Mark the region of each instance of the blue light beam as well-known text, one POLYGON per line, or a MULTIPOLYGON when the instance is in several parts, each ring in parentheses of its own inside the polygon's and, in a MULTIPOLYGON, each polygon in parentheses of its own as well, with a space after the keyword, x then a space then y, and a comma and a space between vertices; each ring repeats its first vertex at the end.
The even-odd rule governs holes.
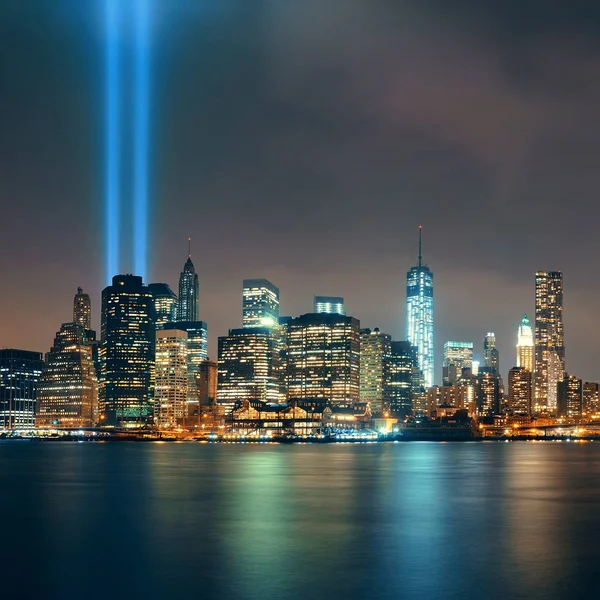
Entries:
POLYGON ((106 133, 105 162, 105 220, 105 256, 106 282, 109 286, 113 276, 119 272, 119 167, 120 158, 119 145, 120 118, 119 109, 119 60, 117 4, 119 0, 106 0, 106 20, 105 89, 106 117, 105 128, 106 133))
POLYGON ((134 265, 135 273, 142 276, 143 280, 147 282, 148 222, 148 168, 149 134, 149 21, 148 0, 136 0, 135 7, 135 50, 134 55, 135 65, 134 82, 135 86, 134 145, 134 213, 133 217, 134 241, 134 265))

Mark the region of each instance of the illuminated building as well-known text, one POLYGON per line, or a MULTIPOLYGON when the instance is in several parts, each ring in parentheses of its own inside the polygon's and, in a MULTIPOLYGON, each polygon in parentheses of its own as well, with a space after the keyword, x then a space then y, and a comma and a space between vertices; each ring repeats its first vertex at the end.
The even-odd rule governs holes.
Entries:
POLYGON ((557 388, 558 382, 563 380, 565 368, 565 353, 563 323, 563 278, 561 272, 549 271, 540 271, 535 274, 535 350, 534 373, 534 413, 547 411, 554 414, 557 407, 557 388))
POLYGON ((391 336, 380 332, 378 328, 373 329, 362 329, 360 333, 360 403, 369 403, 372 414, 377 416, 382 415, 389 409, 389 401, 387 397, 386 375, 391 351, 391 336))
POLYGON ((467 369, 472 370, 473 356, 473 342, 446 341, 444 345, 443 374, 443 380, 444 386, 453 385, 457 383, 461 378, 463 369, 467 369))
POLYGON ((177 313, 177 321, 185 321, 189 322, 198 321, 198 299, 199 289, 198 276, 195 271, 195 268, 191 259, 191 252, 190 252, 184 266, 183 270, 180 275, 179 284, 179 293, 177 313))
POLYGON ((583 385, 583 411, 585 415, 592 415, 598 413, 600 409, 600 405, 599 401, 600 395, 599 393, 600 389, 600 384, 593 382, 585 382, 583 385))
POLYGON ((156 338, 155 368, 154 409, 155 425, 160 429, 171 429, 185 423, 188 393, 188 335, 186 331, 172 329, 157 331, 156 338))
POLYGON ((501 398, 500 389, 500 381, 498 376, 493 367, 480 367, 475 383, 476 393, 477 410, 480 415, 489 416, 499 415, 501 410, 500 403, 501 398))
POLYGON ((345 315, 344 298, 340 297, 316 296, 314 298, 314 307, 313 312, 316 313, 338 314, 345 315))
POLYGON ((30 429, 35 426, 37 386, 44 366, 41 353, 14 349, 0 349, 0 429, 30 429))
POLYGON ((516 415, 531 415, 532 391, 532 371, 524 367, 517 366, 512 368, 509 372, 508 377, 508 408, 510 412, 516 415))
POLYGON ((38 405, 36 422, 38 427, 81 428, 94 426, 98 419, 98 383, 91 346, 88 342, 85 329, 78 323, 67 323, 62 325, 54 340, 54 344, 47 356, 44 368, 38 385, 37 400, 38 405))
POLYGON ((534 349, 533 331, 528 318, 525 314, 518 328, 517 343, 517 361, 516 365, 525 369, 533 373, 534 349))
POLYGON ((279 289, 266 279, 245 279, 243 282, 242 305, 242 325, 244 328, 267 327, 271 328, 278 324, 279 316, 279 289))
POLYGON ((357 319, 339 314, 309 313, 291 320, 288 325, 287 344, 287 352, 288 394, 290 401, 314 398, 324 398, 334 405, 352 405, 358 403, 360 394, 360 325, 357 319))
POLYGON ((436 411, 438 407, 452 407, 460 409, 468 408, 469 400, 468 386, 458 385, 445 385, 443 386, 433 386, 427 390, 427 399, 428 409, 430 413, 436 411))
POLYGON ((279 385, 276 367, 277 363, 276 348, 271 329, 267 327, 261 328, 246 328, 230 330, 228 336, 218 337, 218 368, 217 403, 224 408, 226 414, 230 413, 237 404, 246 400, 251 401, 260 401, 268 403, 279 403, 279 385))
POLYGON ((390 415, 394 417, 403 418, 409 415, 413 408, 414 396, 420 392, 420 373, 418 365, 416 348, 407 341, 392 341, 390 345, 390 354, 386 376, 386 395, 389 400, 390 415))
POLYGON ((156 329, 163 329, 166 323, 176 321, 178 304, 178 299, 176 295, 166 283, 150 283, 148 287, 154 299, 154 303, 156 319, 156 329))
POLYGON ((129 428, 146 426, 152 423, 152 408, 151 391, 154 365, 155 331, 154 299, 148 287, 142 284, 142 277, 131 275, 116 275, 112 281, 112 285, 105 288, 102 293, 102 322, 100 352, 100 404, 101 418, 104 424, 121 426, 129 428))
POLYGON ((433 284, 433 274, 427 266, 422 264, 421 239, 421 228, 419 228, 419 249, 418 264, 407 273, 406 327, 406 336, 411 345, 417 348, 418 364, 423 376, 425 386, 430 388, 434 383, 434 364, 435 360, 434 339, 434 307, 433 284))
POLYGON ((484 366, 490 369, 498 375, 500 375, 499 364, 499 354, 496 345, 496 338, 494 332, 488 332, 484 339, 483 348, 484 366))
POLYGON ((84 330, 91 330, 91 302, 90 297, 86 292, 85 294, 80 286, 74 298, 73 311, 73 323, 79 324, 84 330))
POLYGON ((558 416, 577 418, 582 416, 583 410, 583 384, 582 380, 565 373, 562 380, 558 382, 557 389, 557 407, 556 412, 558 416))

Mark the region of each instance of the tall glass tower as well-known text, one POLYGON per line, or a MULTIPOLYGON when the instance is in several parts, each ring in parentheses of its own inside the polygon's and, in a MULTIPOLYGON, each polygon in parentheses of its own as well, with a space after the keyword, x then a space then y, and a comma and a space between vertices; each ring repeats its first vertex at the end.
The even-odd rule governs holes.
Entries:
POLYGON ((411 345, 417 347, 418 365, 422 372, 425 386, 430 388, 434 383, 434 307, 433 284, 433 274, 427 266, 422 264, 422 228, 419 226, 419 249, 418 264, 407 273, 406 329, 406 336, 411 345))
POLYGON ((198 295, 199 291, 198 276, 195 271, 195 268, 191 260, 191 247, 186 262, 180 275, 179 286, 179 296, 177 314, 177 321, 198 321, 198 295))
POLYGON ((84 293, 81 287, 78 287, 78 291, 74 298, 73 313, 73 323, 79 324, 85 330, 91 330, 91 303, 90 296, 86 293, 84 293))

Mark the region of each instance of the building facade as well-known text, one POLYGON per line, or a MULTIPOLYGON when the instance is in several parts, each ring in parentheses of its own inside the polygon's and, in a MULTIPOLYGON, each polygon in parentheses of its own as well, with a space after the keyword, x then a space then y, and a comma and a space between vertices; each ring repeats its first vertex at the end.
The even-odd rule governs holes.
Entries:
POLYGON ((360 329, 360 403, 369 403, 371 411, 374 416, 380 416, 389 411, 389 399, 387 395, 388 389, 386 383, 391 351, 391 336, 380 332, 378 328, 373 329, 360 329))
POLYGON ((80 322, 63 324, 56 335, 53 346, 48 354, 38 387, 37 400, 38 407, 36 423, 38 427, 69 428, 81 428, 92 427, 97 423, 99 415, 98 406, 98 381, 91 346, 87 338, 86 331, 80 322))
POLYGON ((31 429, 35 427, 37 390, 44 364, 41 353, 14 349, 0 349, 0 429, 12 430, 17 429, 31 429))
POLYGON ((390 415, 399 418, 403 418, 411 414, 413 407, 413 398, 420 391, 418 371, 417 349, 407 341, 392 341, 390 345, 390 355, 386 378, 386 384, 387 390, 386 395, 389 399, 390 415))
POLYGON ((314 398, 325 398, 333 405, 351 405, 360 401, 360 325, 358 320, 352 317, 336 314, 318 313, 310 313, 291 320, 288 325, 287 344, 287 374, 288 394, 290 401, 314 398))
POLYGON ((517 361, 516 366, 523 368, 533 373, 534 357, 534 345, 533 330, 526 314, 524 316, 518 328, 517 339, 517 361))
POLYGON ((313 312, 316 313, 338 314, 345 315, 344 298, 340 297, 318 296, 314 296, 313 312))
POLYGON ((510 412, 516 415, 530 415, 532 407, 532 371, 524 367, 517 366, 510 370, 508 376, 508 408, 510 412))
POLYGON ((447 341, 444 345, 443 368, 443 380, 444 386, 454 385, 460 381, 464 369, 472 370, 473 356, 473 342, 447 341))
POLYGON ((559 382, 563 380, 565 369, 565 354, 563 320, 563 277, 561 272, 555 271, 537 271, 535 277, 535 348, 534 381, 534 411, 555 413, 557 409, 557 387, 559 382))
POLYGON ((580 418, 583 414, 583 384, 582 380, 565 373, 562 380, 558 382, 557 389, 557 408, 556 412, 558 416, 570 418, 580 418))
POLYGON ((197 321, 199 313, 198 305, 199 287, 198 276, 196 273, 194 265, 191 259, 191 254, 189 254, 183 269, 180 275, 179 284, 179 290, 177 314, 177 321, 197 321))
POLYGON ((280 313, 279 298, 279 289, 266 279, 246 279, 243 281, 242 302, 242 326, 245 328, 265 327, 272 328, 278 325, 280 313))
POLYGON ((163 329, 166 323, 175 322, 177 317, 178 304, 178 300, 177 296, 166 283, 150 283, 148 287, 154 299, 154 303, 156 319, 156 329, 163 329))
POLYGON ((80 286, 74 298, 73 309, 73 323, 79 324, 84 330, 92 330, 91 319, 91 302, 90 297, 86 292, 85 294, 80 286))
POLYGON ((600 412, 599 394, 600 390, 600 384, 593 382, 585 382, 583 385, 583 411, 586 416, 591 417, 600 412))
POLYGON ((142 284, 142 277, 131 275, 118 275, 113 277, 112 284, 102 291, 102 322, 100 352, 100 403, 101 419, 104 424, 129 428, 141 428, 153 423, 153 415, 152 391, 154 368, 155 338, 156 333, 155 325, 154 299, 148 287, 142 284))
POLYGON ((499 354, 496 345, 496 337, 494 332, 488 332, 484 338, 483 347, 484 367, 491 369, 498 375, 500 375, 499 358, 499 354))
POLYGON ((417 347, 418 364, 423 376, 425 386, 429 387, 434 384, 435 362, 434 335, 434 299, 433 274, 427 266, 422 263, 421 240, 421 228, 419 228, 419 253, 417 266, 411 268, 407 275, 406 322, 406 336, 411 345, 417 347))

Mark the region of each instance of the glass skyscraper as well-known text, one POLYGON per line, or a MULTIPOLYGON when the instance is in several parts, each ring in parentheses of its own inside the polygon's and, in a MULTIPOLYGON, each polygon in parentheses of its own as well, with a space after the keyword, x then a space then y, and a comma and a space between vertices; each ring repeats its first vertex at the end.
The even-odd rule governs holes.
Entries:
POLYGON ((340 297, 314 296, 314 313, 325 313, 345 315, 344 298, 340 297))
POLYGON ((279 289, 266 279, 244 279, 243 284, 242 313, 242 324, 244 328, 267 327, 272 328, 278 324, 280 314, 279 297, 279 289))
POLYGON ((179 286, 179 295, 177 313, 177 321, 197 321, 198 317, 198 299, 199 289, 198 276, 195 271, 195 268, 191 259, 191 254, 189 254, 184 266, 183 270, 180 275, 179 286))
POLYGON ((80 286, 74 298, 73 313, 73 323, 79 324, 85 330, 91 330, 91 302, 90 297, 86 292, 85 294, 80 286))
POLYGON ((148 287, 152 294, 154 299, 156 318, 156 325, 157 329, 163 329, 166 323, 175 321, 177 317, 178 300, 176 295, 166 283, 150 283, 148 287))
POLYGON ((379 417, 389 410, 389 401, 386 394, 386 378, 391 349, 391 338, 389 334, 381 333, 379 329, 361 329, 360 334, 360 401, 370 404, 372 414, 379 417))
POLYGON ((427 266, 422 264, 421 239, 421 228, 419 228, 419 249, 418 264, 407 273, 406 328, 406 336, 411 345, 417 347, 418 357, 418 364, 423 376, 425 387, 431 387, 434 383, 434 311, 433 274, 427 266))
POLYGON ((443 386, 454 385, 461 379, 462 375, 463 369, 467 369, 472 370, 473 354, 473 342, 451 341, 447 341, 444 345, 443 372, 443 386))
POLYGON ((413 395, 419 392, 419 380, 420 376, 417 364, 417 355, 416 348, 406 341, 391 341, 389 364, 386 375, 386 395, 389 399, 390 405, 390 414, 395 417, 403 418, 410 414, 413 408, 413 395))

